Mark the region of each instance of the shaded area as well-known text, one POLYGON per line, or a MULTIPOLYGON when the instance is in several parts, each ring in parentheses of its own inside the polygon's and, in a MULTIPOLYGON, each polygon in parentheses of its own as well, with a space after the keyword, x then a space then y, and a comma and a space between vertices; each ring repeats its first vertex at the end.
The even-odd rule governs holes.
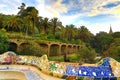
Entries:
POLYGON ((57 44, 52 44, 50 48, 50 56, 55 56, 59 55, 59 45, 57 44))
POLYGON ((12 42, 9 43, 9 48, 8 49, 9 51, 13 51, 16 52, 17 51, 17 47, 18 47, 16 43, 12 42))

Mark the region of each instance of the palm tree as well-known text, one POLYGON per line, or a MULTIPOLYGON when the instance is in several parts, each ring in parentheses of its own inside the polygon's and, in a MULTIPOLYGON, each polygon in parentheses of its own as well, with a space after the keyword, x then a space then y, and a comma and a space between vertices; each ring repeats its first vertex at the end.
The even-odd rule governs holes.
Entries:
POLYGON ((29 17, 32 22, 32 33, 34 37, 35 31, 35 24, 38 20, 38 10, 34 7, 27 7, 26 12, 27 10, 27 17, 29 14, 29 17))
POLYGON ((22 26, 22 30, 26 35, 27 36, 30 31, 31 33, 30 29, 31 31, 30 20, 30 16, 29 15, 23 18, 23 22, 21 28, 22 26))
POLYGON ((27 22, 29 22, 29 26, 32 25, 32 27, 31 30, 34 37, 34 34, 35 34, 35 27, 38 20, 38 10, 35 7, 27 7, 26 9, 24 9, 25 5, 23 4, 23 9, 21 5, 21 8, 20 8, 22 11, 19 12, 19 15, 22 18, 26 17, 27 20, 29 20, 27 22), (29 22, 29 21, 31 21, 29 22), (21 14, 21 15, 20 14, 21 14), (31 22, 31 23, 30 23, 31 22))
POLYGON ((43 19, 40 15, 38 18, 38 21, 36 25, 38 26, 36 26, 39 32, 39 34, 42 30, 42 23, 43 19))
POLYGON ((23 4, 19 7, 17 8, 21 10, 18 12, 19 17, 20 16, 23 16, 24 15, 25 5, 26 7, 25 3, 21 3, 23 4))
POLYGON ((48 18, 44 18, 43 20, 42 18, 41 24, 44 28, 45 34, 48 34, 48 30, 50 23, 48 18))
POLYGON ((93 35, 85 26, 81 26, 78 31, 79 31, 78 34, 79 39, 80 39, 85 42, 87 43, 91 41, 90 40, 93 36, 93 35))
POLYGON ((51 23, 53 27, 53 34, 55 37, 56 28, 61 28, 59 26, 63 25, 62 24, 58 19, 59 18, 53 18, 52 20, 51 18, 51 23))
POLYGON ((75 34, 75 27, 72 23, 71 25, 66 25, 66 32, 65 33, 69 41, 73 40, 71 39, 74 38, 75 34))
POLYGON ((18 18, 17 17, 13 17, 12 19, 8 21, 6 27, 8 31, 16 31, 16 32, 20 31, 20 26, 19 22, 20 22, 18 18))

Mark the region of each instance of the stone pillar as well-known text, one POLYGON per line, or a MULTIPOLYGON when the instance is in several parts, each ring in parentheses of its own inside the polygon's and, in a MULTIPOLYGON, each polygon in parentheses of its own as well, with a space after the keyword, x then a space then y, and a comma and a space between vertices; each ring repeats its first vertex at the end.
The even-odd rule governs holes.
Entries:
POLYGON ((18 53, 21 49, 20 48, 20 44, 17 44, 17 51, 18 53))
POLYGON ((68 53, 68 45, 66 43, 66 56, 68 53))
POLYGON ((65 53, 67 56, 67 44, 65 47, 65 53))
POLYGON ((50 50, 51 44, 48 44, 48 51, 47 55, 50 56, 50 50))
POLYGON ((75 54, 77 51, 77 45, 75 45, 75 54))
POLYGON ((61 55, 61 45, 61 44, 57 46, 59 46, 58 51, 58 55, 61 55))

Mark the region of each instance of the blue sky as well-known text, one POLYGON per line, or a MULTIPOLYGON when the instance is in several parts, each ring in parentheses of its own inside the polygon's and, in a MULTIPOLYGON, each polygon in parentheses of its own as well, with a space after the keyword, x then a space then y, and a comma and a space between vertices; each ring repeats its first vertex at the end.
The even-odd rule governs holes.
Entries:
POLYGON ((91 32, 95 34, 100 32, 101 31, 109 32, 110 25, 110 23, 113 30, 113 32, 120 31, 120 0, 0 0, 0 13, 9 14, 17 14, 19 10, 18 9, 19 6, 21 6, 21 3, 25 3, 27 8, 27 6, 33 6, 37 8, 39 12, 39 16, 47 17, 51 19, 51 18, 56 17, 58 17, 63 24, 63 25, 67 25, 72 24, 76 25, 76 27, 79 27, 83 25, 87 27, 91 32))

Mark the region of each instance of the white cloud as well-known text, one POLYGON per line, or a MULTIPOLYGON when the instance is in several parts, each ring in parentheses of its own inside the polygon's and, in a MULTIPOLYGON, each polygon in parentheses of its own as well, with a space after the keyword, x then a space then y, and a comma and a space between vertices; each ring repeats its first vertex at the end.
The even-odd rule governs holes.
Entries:
POLYGON ((22 1, 23 0, 10 0, 12 1, 8 0, 1 0, 0 7, 0 13, 9 14, 17 14, 18 10, 19 12, 18 8, 22 1))
MULTIPOLYGON (((90 16, 94 16, 102 14, 109 14, 116 15, 116 13, 118 13, 117 11, 115 14, 116 9, 118 11, 119 8, 115 8, 119 6, 119 5, 114 7, 108 8, 102 7, 104 6, 111 3, 115 3, 119 1, 118 0, 92 0, 91 3, 89 4, 92 4, 87 6, 88 13, 87 11, 89 17, 90 16), (92 2, 93 1, 93 4, 92 2)), ((118 16, 119 16, 119 15, 118 14, 118 16)))
POLYGON ((37 5, 36 6, 36 7, 39 11, 39 15, 43 17, 46 17, 51 18, 49 17, 53 15, 45 9, 45 1, 43 0, 37 0, 35 1, 39 4, 37 5))
MULTIPOLYGON (((109 4, 118 2, 119 1, 120 3, 120 0, 74 0, 76 1, 72 0, 69 0, 69 2, 65 4, 67 8, 69 11, 72 10, 74 11, 75 10, 77 14, 82 14, 80 13, 87 14, 86 16, 96 16, 102 14, 109 14, 116 15, 116 13, 120 12, 120 11, 117 11, 115 14, 114 11, 116 11, 116 8, 113 7, 109 8, 102 7, 109 4), (74 2, 77 1, 77 3, 74 2)), ((119 9, 118 7, 117 9, 119 9)))
POLYGON ((90 31, 92 33, 95 35, 95 34, 100 32, 103 31, 109 33, 110 27, 110 25, 111 25, 112 31, 115 32, 119 31, 120 33, 120 26, 118 25, 120 25, 119 21, 115 21, 117 22, 113 22, 112 24, 98 23, 94 24, 91 24, 89 23, 85 25, 90 31))
MULTIPOLYGON (((51 18, 56 17, 57 17, 62 21, 63 25, 71 24, 78 25, 78 27, 82 25, 85 25, 91 32, 95 34, 99 32, 99 31, 103 31, 108 32, 109 30, 110 24, 112 25, 113 31, 117 31, 120 30, 119 25, 120 25, 119 20, 117 21, 113 21, 109 23, 109 20, 107 24, 105 21, 104 23, 99 22, 95 23, 91 23, 90 21, 85 21, 80 18, 83 17, 81 18, 86 17, 96 16, 102 14, 109 15, 107 14, 113 15, 112 17, 119 19, 120 17, 120 5, 115 6, 115 7, 108 8, 102 7, 111 3, 115 3, 119 1, 120 1, 120 0, 68 0, 68 3, 64 3, 63 5, 62 1, 64 0, 48 0, 49 2, 48 4, 44 3, 47 1, 45 0, 35 0, 37 4, 35 6, 39 11, 39 15, 43 17, 47 17, 51 19, 51 18), (66 12, 70 11, 73 10, 73 13, 68 13, 66 12), (63 15, 65 13, 68 15, 63 15), (77 3, 74 2, 77 1, 77 3)), ((9 14, 17 14, 18 10, 19 12, 18 7, 21 6, 21 3, 27 0, 1 0, 0 3, 0 13, 9 14)), ((30 6, 27 2, 26 5, 30 6)), ((112 19, 111 17, 110 19, 112 19)))
POLYGON ((66 6, 62 4, 62 0, 59 0, 55 1, 49 1, 49 6, 47 3, 44 8, 47 12, 48 11, 49 14, 50 12, 53 16, 58 17, 59 17, 61 13, 66 13, 67 11, 67 10, 66 6))

